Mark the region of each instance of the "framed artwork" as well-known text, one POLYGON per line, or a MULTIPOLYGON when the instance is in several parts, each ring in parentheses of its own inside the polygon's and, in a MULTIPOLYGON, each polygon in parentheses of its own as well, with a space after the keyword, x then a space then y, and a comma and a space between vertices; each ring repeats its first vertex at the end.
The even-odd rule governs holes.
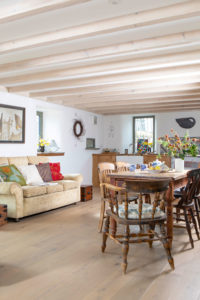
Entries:
POLYGON ((95 147, 95 139, 93 138, 87 138, 86 141, 86 149, 94 149, 95 147))
POLYGON ((11 106, 0 104, 0 143, 25 143, 25 108, 21 107, 13 106, 11 106))

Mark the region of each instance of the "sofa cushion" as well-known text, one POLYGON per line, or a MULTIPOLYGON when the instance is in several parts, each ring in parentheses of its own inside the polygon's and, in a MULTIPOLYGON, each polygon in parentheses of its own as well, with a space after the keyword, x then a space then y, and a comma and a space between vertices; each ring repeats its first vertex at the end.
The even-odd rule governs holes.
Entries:
POLYGON ((64 191, 74 189, 78 187, 79 186, 78 182, 71 180, 62 180, 63 187, 64 191))
POLYGON ((30 197, 43 195, 47 193, 47 186, 24 186, 22 188, 23 190, 23 194, 25 198, 29 198, 30 197))
POLYGON ((26 157, 28 158, 28 163, 31 164, 35 164, 33 165, 41 163, 45 163, 49 162, 49 160, 47 156, 30 156, 26 157))
POLYGON ((14 165, 6 165, 4 166, 0 166, 0 172, 4 174, 6 178, 7 179, 3 181, 10 182, 15 182, 21 185, 22 186, 26 185, 26 182, 23 176, 16 166, 14 165))
POLYGON ((65 177, 60 173, 60 163, 58 162, 56 163, 50 163, 50 167, 53 181, 61 180, 65 177))
POLYGON ((12 164, 16 166, 24 165, 28 165, 28 158, 26 156, 22 156, 20 157, 8 157, 9 164, 12 164))
POLYGON ((63 185, 58 183, 54 185, 47 185, 47 193, 49 194, 57 192, 62 192, 63 190, 63 185))
POLYGON ((50 167, 49 163, 44 163, 42 164, 36 165, 38 171, 44 182, 51 182, 52 180, 51 170, 50 167))
POLYGON ((27 184, 32 184, 37 185, 38 182, 38 184, 43 183, 43 181, 35 165, 27 165, 25 166, 18 166, 18 168, 23 175, 25 179, 27 184))

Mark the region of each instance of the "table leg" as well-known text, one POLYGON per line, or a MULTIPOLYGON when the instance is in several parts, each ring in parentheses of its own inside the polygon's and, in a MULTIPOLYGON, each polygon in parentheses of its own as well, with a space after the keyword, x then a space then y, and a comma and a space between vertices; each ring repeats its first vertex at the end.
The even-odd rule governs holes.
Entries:
POLYGON ((166 195, 167 213, 167 235, 170 249, 172 247, 173 233, 173 207, 172 203, 174 195, 174 183, 172 180, 169 185, 168 191, 167 191, 166 195))

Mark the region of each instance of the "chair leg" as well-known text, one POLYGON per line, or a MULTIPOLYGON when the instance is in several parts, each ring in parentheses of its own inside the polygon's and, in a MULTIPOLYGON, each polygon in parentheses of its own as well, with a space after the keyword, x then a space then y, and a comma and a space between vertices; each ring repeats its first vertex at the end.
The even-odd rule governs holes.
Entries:
POLYGON ((176 223, 178 223, 180 218, 180 208, 176 207, 176 223))
MULTIPOLYGON (((149 224, 149 234, 150 232, 151 234, 149 236, 150 239, 153 239, 154 237, 154 233, 152 233, 151 232, 155 230, 155 223, 151 224, 149 224)), ((153 241, 150 240, 148 243, 149 243, 149 247, 152 248, 153 241)))
POLYGON ((199 199, 197 198, 194 199, 196 213, 198 224, 200 230, 200 222, 199 209, 200 211, 199 203, 199 199))
POLYGON ((127 264, 127 259, 129 248, 129 233, 130 235, 129 225, 126 225, 125 230, 124 236, 124 240, 122 244, 122 250, 123 258, 122 269, 124 275, 126 273, 128 262, 127 264))
POLYGON ((98 227, 98 231, 99 233, 102 232, 103 223, 104 219, 105 209, 105 201, 103 200, 101 200, 101 205, 100 218, 98 227))
POLYGON ((163 245, 166 252, 169 264, 172 270, 174 270, 175 269, 174 262, 173 258, 171 254, 171 251, 168 240, 167 241, 166 234, 164 224, 164 223, 160 225, 161 235, 161 241, 163 245))
POLYGON ((103 234, 102 247, 102 252, 104 253, 106 247, 106 243, 108 235, 109 230, 110 218, 108 215, 106 218, 104 230, 103 234))
POLYGON ((191 232, 191 229, 187 213, 186 209, 182 209, 184 210, 184 215, 186 224, 186 228, 188 233, 191 245, 192 248, 194 248, 194 244, 191 232))
POLYGON ((192 208, 191 207, 190 212, 192 219, 192 221, 194 225, 195 230, 198 240, 200 239, 198 230, 196 220, 194 216, 194 213, 192 208))

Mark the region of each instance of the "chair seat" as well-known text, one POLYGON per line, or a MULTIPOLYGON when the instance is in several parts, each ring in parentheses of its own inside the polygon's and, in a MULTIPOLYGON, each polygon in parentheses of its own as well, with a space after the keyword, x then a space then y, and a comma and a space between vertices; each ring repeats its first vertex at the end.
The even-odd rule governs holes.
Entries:
MULTIPOLYGON (((131 203, 130 205, 129 203, 128 215, 128 219, 136 220, 139 219, 139 215, 138 204, 131 203)), ((143 203, 142 216, 141 218, 144 219, 151 219, 152 217, 152 213, 153 207, 151 204, 143 203)), ((158 207, 156 207, 156 210, 154 215, 154 219, 166 217, 166 214, 158 207)), ((125 218, 125 213, 124 204, 120 205, 118 210, 120 219, 121 218, 125 218)))

